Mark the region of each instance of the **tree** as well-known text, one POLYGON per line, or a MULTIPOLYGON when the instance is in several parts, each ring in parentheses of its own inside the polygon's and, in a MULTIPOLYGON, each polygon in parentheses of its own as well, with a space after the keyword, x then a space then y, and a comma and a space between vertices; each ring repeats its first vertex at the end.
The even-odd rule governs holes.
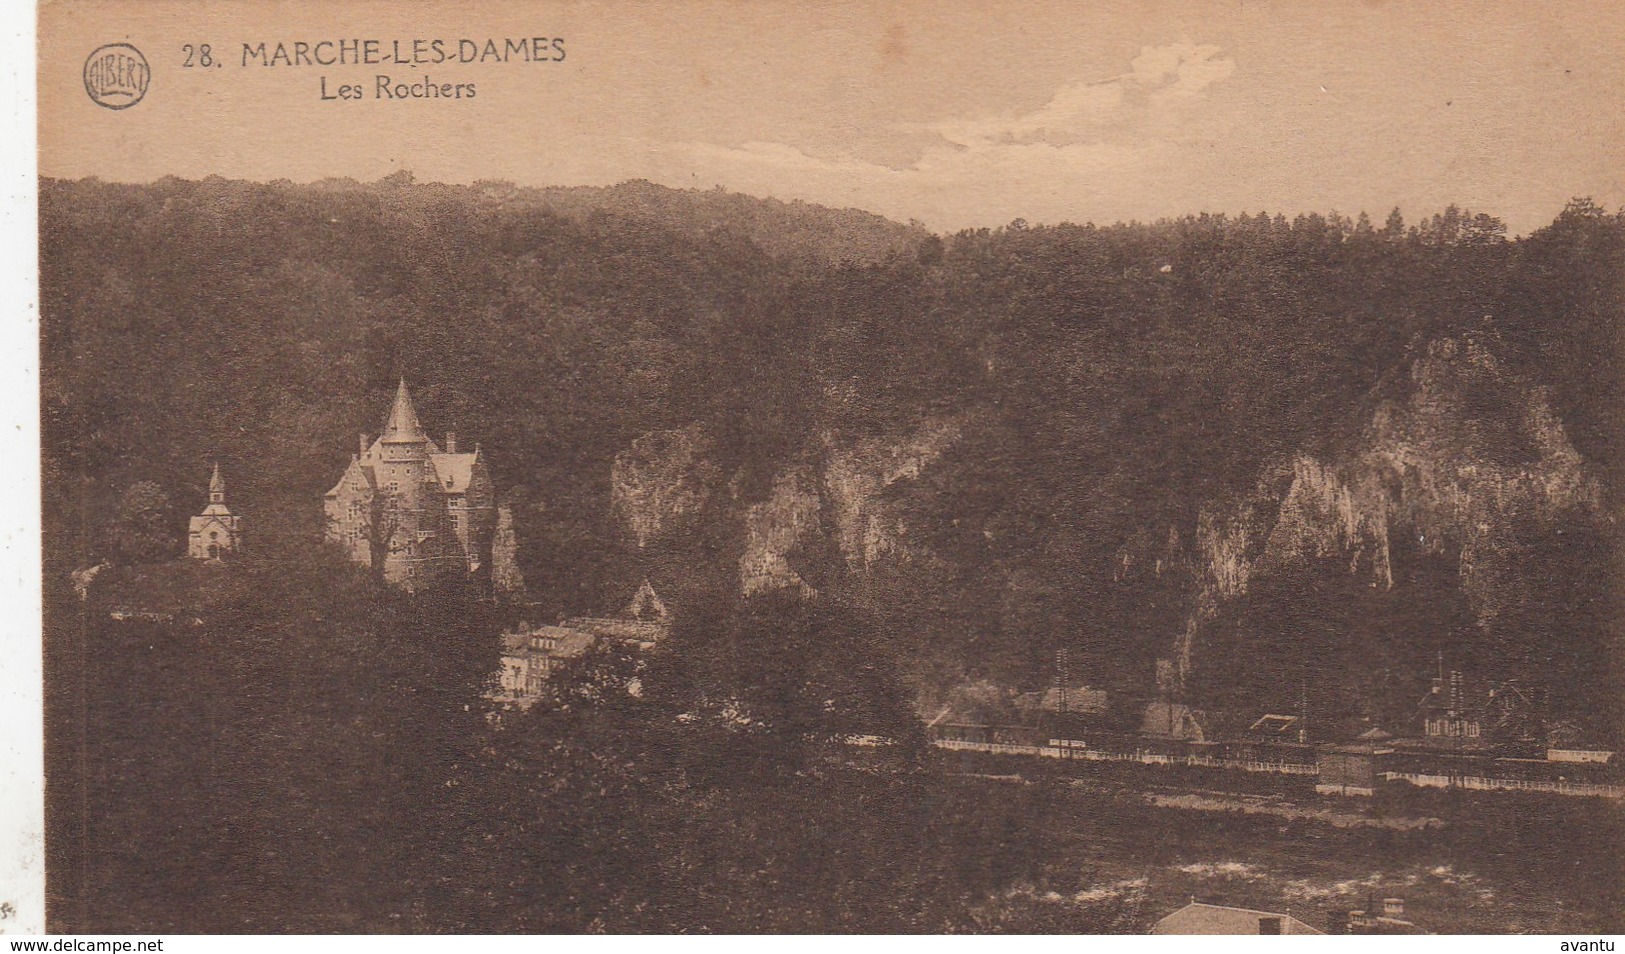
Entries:
POLYGON ((114 559, 124 563, 143 563, 158 562, 176 555, 179 535, 174 531, 171 500, 158 484, 150 481, 139 481, 128 488, 120 498, 116 513, 108 532, 107 547, 114 559))
POLYGON ((1403 217, 1399 208, 1395 207, 1388 216, 1381 233, 1382 237, 1390 241, 1397 241, 1405 236, 1405 226, 1403 217))
POLYGON ((1462 227, 1462 244, 1475 245, 1497 244, 1505 241, 1507 227, 1501 220, 1485 213, 1477 213, 1465 221, 1462 227))
POLYGON ((1598 220, 1606 217, 1606 209, 1587 196, 1571 198, 1554 224, 1562 225, 1585 220, 1598 220))

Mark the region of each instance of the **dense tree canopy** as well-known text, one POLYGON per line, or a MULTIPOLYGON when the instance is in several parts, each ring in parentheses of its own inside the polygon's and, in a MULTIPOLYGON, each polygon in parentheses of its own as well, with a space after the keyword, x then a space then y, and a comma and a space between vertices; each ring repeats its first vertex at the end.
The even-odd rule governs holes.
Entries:
POLYGON ((968 414, 961 442, 924 476, 886 491, 917 542, 913 560, 834 584, 908 639, 920 669, 1039 681, 1060 632, 1106 680, 1143 682, 1188 610, 1175 593, 1122 589, 1113 562, 1128 542, 1174 530, 1190 541, 1200 513, 1246 492, 1296 453, 1334 458, 1348 450, 1430 341, 1492 325, 1502 360, 1523 384, 1473 398, 1487 427, 1511 426, 1533 401, 1549 400, 1578 453, 1601 474, 1611 513, 1619 497, 1622 218, 1578 199, 1548 228, 1513 242, 1493 217, 1452 207, 1408 225, 1396 209, 1382 228, 1344 215, 1199 215, 1149 224, 1026 226, 942 236, 804 207, 630 185, 601 193, 385 183, 266 184, 166 180, 147 186, 47 182, 41 202, 49 557, 64 571, 106 555, 122 494, 136 482, 155 481, 179 504, 201 499, 209 459, 222 459, 259 545, 305 547, 319 530, 318 501, 361 431, 375 431, 396 375, 411 377, 426 420, 482 442, 513 512, 522 572, 542 615, 600 609, 622 600, 651 566, 678 567, 725 603, 744 509, 767 498, 776 473, 867 437, 887 441, 924 421, 968 414), (611 463, 642 434, 696 424, 730 496, 681 538, 636 548, 611 506, 611 463))

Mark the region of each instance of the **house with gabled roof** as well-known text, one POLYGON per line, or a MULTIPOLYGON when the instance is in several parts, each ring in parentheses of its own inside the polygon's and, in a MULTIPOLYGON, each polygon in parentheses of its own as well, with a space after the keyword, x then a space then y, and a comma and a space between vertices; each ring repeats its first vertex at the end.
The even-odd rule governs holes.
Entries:
POLYGON ((649 581, 645 579, 629 604, 618 615, 601 617, 576 617, 565 620, 561 626, 590 633, 597 637, 619 640, 636 644, 641 648, 648 649, 663 639, 670 633, 671 615, 649 581))
POLYGON ((1288 914, 1202 903, 1193 900, 1189 904, 1159 920, 1151 929, 1150 934, 1181 935, 1321 935, 1323 932, 1288 914))

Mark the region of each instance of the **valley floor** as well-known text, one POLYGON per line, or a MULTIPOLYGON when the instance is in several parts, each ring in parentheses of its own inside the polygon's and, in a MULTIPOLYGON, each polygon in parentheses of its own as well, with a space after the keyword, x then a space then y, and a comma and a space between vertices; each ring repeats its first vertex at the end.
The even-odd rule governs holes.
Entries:
POLYGON ((1613 801, 1526 797, 1511 805, 1494 795, 1423 793, 1375 804, 1362 799, 1217 791, 1157 778, 1023 779, 1008 762, 961 760, 955 781, 991 802, 1013 788, 1060 784, 1063 792, 1043 818, 1033 819, 1055 846, 1047 877, 1005 889, 1006 904, 1083 911, 1110 903, 1122 908, 1125 931, 1147 931, 1158 919, 1193 901, 1287 913, 1324 932, 1334 914, 1367 907, 1369 899, 1404 898, 1406 918, 1430 934, 1615 933, 1625 927, 1617 854, 1625 814, 1613 801))
POLYGON ((323 653, 292 636, 134 620, 47 641, 56 680, 49 682, 48 865, 52 931, 112 933, 215 932, 891 932, 1141 933, 1191 899, 1289 913, 1317 928, 1370 898, 1404 897, 1407 917, 1432 933, 1612 933, 1625 929, 1625 813, 1616 801, 1515 793, 1397 790, 1366 799, 1315 796, 1311 778, 1280 780, 1214 770, 1046 760, 926 749, 918 758, 843 747, 794 767, 750 771, 749 755, 715 731, 648 721, 644 746, 622 712, 561 711, 482 739, 482 721, 458 693, 434 694, 435 670, 410 656, 391 672, 356 665, 395 658, 419 640, 343 655, 334 636, 323 653))

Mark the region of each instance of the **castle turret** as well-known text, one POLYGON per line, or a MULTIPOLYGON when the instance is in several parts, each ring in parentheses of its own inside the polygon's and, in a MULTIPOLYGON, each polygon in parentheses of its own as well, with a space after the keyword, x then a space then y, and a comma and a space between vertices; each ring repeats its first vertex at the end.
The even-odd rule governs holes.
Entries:
POLYGON ((419 460, 427 458, 430 442, 419 421, 404 378, 399 383, 392 408, 380 441, 383 460, 419 460))

